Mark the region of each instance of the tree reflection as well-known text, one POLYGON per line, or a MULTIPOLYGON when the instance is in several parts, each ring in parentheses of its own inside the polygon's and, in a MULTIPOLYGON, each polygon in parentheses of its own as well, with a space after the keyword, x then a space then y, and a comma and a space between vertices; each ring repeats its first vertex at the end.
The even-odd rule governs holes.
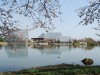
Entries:
POLYGON ((84 50, 91 50, 96 47, 94 46, 88 46, 84 48, 86 49, 84 50))
POLYGON ((2 50, 2 45, 0 43, 0 50, 2 50))
POLYGON ((12 44, 5 46, 4 45, 4 49, 9 57, 15 57, 13 58, 18 57, 20 57, 18 58, 23 57, 27 57, 28 55, 28 46, 27 46, 24 44, 13 44, 15 43, 12 44))
POLYGON ((74 48, 80 48, 86 50, 91 50, 97 46, 71 46, 74 48))

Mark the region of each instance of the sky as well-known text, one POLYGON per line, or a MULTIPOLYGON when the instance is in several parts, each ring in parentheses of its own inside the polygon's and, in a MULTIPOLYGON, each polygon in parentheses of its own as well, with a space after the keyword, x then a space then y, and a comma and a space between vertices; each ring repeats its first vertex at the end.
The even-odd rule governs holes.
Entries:
MULTIPOLYGON (((61 13, 62 11, 61 18, 61 22, 59 18, 58 19, 54 21, 54 26, 55 24, 56 29, 53 30, 53 32, 61 32, 63 36, 70 36, 75 39, 91 38, 92 38, 96 40, 99 40, 100 38, 100 37, 96 36, 98 35, 95 34, 100 32, 93 29, 92 28, 92 27, 96 27, 97 25, 98 24, 94 23, 90 25, 87 26, 79 25, 78 24, 81 19, 78 17, 78 13, 76 11, 78 8, 86 6, 90 3, 87 2, 90 0, 60 0, 61 8, 61 13)), ((36 29, 32 31, 29 32, 29 38, 33 37, 37 37, 41 34, 46 32, 45 31, 44 29, 37 28, 39 29, 36 29)))
MULTIPOLYGON (((59 18, 55 20, 53 21, 55 22, 53 22, 56 28, 57 29, 55 29, 51 32, 61 32, 63 36, 70 36, 74 39, 79 39, 88 38, 92 38, 96 40, 100 40, 100 37, 99 37, 96 35, 95 34, 100 32, 100 31, 96 31, 93 29, 92 28, 92 27, 96 27, 97 25, 98 24, 94 23, 90 25, 85 26, 81 25, 78 25, 79 21, 82 20, 78 17, 78 13, 76 11, 78 8, 86 6, 90 3, 88 1, 90 0, 58 0, 60 1, 61 9, 60 8, 62 15, 61 13, 61 18, 59 18)), ((46 33, 44 29, 39 28, 29 31, 29 36, 27 37, 31 38, 35 38, 42 34, 42 33, 46 33)), ((21 16, 15 15, 16 19, 17 21, 17 19, 20 20, 20 21, 21 26, 18 27, 22 29, 24 28, 28 25, 31 24, 31 20, 30 22, 29 19, 23 18, 23 16, 21 16)))

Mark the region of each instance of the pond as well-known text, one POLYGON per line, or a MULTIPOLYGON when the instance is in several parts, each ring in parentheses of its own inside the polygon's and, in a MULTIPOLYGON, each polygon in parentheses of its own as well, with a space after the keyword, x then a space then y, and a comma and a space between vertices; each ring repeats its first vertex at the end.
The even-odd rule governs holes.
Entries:
POLYGON ((80 61, 83 60, 85 58, 89 58, 93 59, 94 63, 92 64, 93 66, 96 65, 100 65, 100 47, 96 46, 97 47, 79 47, 65 46, 61 46, 57 45, 59 46, 51 45, 50 46, 42 45, 44 46, 40 45, 42 46, 35 45, 31 46, 23 45, 19 45, 15 47, 7 46, 0 47, 0 72, 14 71, 23 69, 27 69, 29 68, 43 66, 52 65, 65 63, 68 64, 76 64, 85 65, 80 61))

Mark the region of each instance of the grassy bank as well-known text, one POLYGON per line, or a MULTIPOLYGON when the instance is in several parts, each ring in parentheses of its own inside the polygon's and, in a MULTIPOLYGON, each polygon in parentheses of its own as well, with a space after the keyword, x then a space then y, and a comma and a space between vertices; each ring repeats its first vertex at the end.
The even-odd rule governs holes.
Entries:
POLYGON ((55 65, 51 66, 41 67, 34 68, 23 70, 14 72, 10 72, 0 73, 0 75, 99 75, 100 73, 100 66, 84 66, 74 65, 62 64, 60 65, 55 65))

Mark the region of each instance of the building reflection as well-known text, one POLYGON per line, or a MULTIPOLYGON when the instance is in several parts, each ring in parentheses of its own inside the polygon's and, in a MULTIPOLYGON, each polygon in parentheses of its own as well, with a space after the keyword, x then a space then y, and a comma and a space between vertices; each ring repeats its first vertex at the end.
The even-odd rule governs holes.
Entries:
POLYGON ((63 45, 53 45, 55 44, 51 45, 43 45, 33 44, 35 45, 31 45, 31 49, 32 48, 38 49, 41 53, 45 54, 43 53, 48 54, 61 54, 61 52, 64 52, 65 50, 65 52, 73 50, 77 48, 81 48, 83 50, 92 50, 96 47, 94 46, 84 46, 86 47, 83 46, 75 47, 71 45, 65 45, 67 46, 63 45))
POLYGON ((24 44, 13 44, 15 45, 10 45, 4 46, 4 49, 7 54, 10 58, 24 58, 28 57, 28 46, 27 46, 24 44))
POLYGON ((62 51, 70 51, 71 50, 71 46, 66 46, 54 45, 34 45, 30 47, 33 48, 37 49, 43 54, 61 54, 62 51))

